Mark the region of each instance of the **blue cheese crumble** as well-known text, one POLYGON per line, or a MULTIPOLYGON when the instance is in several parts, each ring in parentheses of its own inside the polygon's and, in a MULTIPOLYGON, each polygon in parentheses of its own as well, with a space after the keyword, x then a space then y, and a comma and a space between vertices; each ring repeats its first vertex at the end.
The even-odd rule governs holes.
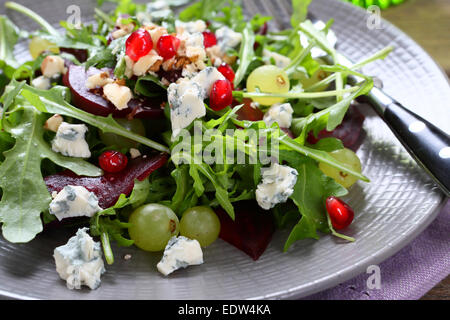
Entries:
POLYGON ((66 284, 69 289, 81 289, 82 285, 88 286, 91 290, 99 287, 101 282, 100 277, 105 271, 104 263, 102 259, 102 253, 99 242, 94 242, 91 236, 87 234, 88 228, 82 228, 77 231, 75 236, 71 237, 67 243, 54 249, 54 257, 56 266, 56 270, 61 278, 66 281, 66 284))
POLYGON ((229 49, 234 48, 239 45, 242 40, 242 34, 237 32, 226 26, 224 26, 216 30, 215 35, 217 40, 217 44, 223 52, 225 52, 229 49))
POLYGON ((98 199, 95 194, 89 191, 84 186, 73 186, 69 185, 64 187, 53 199, 49 206, 49 213, 55 215, 59 221, 60 220, 70 217, 86 216, 91 217, 97 212, 102 210, 98 203, 98 199))
POLYGON ((256 199, 259 206, 266 210, 273 208, 276 204, 286 202, 288 198, 292 195, 297 179, 298 173, 295 169, 285 165, 279 165, 278 163, 274 163, 268 168, 261 168, 262 182, 257 186, 256 195, 256 199))
POLYGON ((181 268, 185 268, 191 265, 198 265, 203 263, 203 253, 200 245, 197 240, 192 240, 182 236, 177 237, 173 236, 169 241, 165 248, 163 256, 161 260, 157 265, 157 270, 166 276, 175 271, 181 268))
POLYGON ((55 138, 52 142, 52 150, 60 153, 65 156, 85 158, 89 158, 91 155, 88 144, 85 139, 85 134, 88 130, 87 126, 83 124, 70 124, 63 121, 59 126, 55 138))
POLYGON ((266 112, 263 119, 267 126, 269 127, 276 122, 282 128, 290 128, 292 121, 293 107, 288 103, 278 104, 280 103, 271 106, 266 112))
POLYGON ((172 83, 168 88, 168 101, 170 106, 172 131, 172 139, 175 139, 183 129, 190 125, 195 119, 205 116, 206 112, 203 100, 208 97, 213 84, 217 80, 222 80, 226 78, 214 67, 207 67, 201 71, 191 79, 183 78, 178 81, 178 83, 172 83))

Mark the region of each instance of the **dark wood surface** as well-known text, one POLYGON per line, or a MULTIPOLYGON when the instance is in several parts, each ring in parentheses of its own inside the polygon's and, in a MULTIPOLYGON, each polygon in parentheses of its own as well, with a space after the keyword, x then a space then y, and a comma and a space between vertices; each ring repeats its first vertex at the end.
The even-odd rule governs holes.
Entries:
MULTIPOLYGON (((412 38, 424 48, 437 63, 441 66, 448 76, 450 76, 450 0, 406 0, 403 4, 388 9, 382 12, 382 17, 386 19, 398 27, 412 38)), ((448 276, 425 295, 421 300, 450 300, 450 276, 448 276)))

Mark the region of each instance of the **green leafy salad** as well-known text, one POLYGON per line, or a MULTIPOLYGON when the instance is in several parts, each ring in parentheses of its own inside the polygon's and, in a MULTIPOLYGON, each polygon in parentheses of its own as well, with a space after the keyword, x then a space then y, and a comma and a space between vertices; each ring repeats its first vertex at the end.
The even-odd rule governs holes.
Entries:
MULTIPOLYGON (((203 250, 215 250, 209 246, 219 238, 245 252, 255 260, 263 253, 276 229, 290 229, 283 248, 286 252, 295 241, 328 233, 349 241, 355 240, 344 234, 355 213, 341 198, 357 180, 370 181, 362 173, 361 161, 342 135, 336 134, 346 121, 354 100, 372 89, 373 79, 357 71, 364 65, 387 56, 392 48, 386 48, 351 66, 342 65, 334 45, 333 21, 319 24, 306 19, 309 0, 292 0, 291 29, 274 30, 269 16, 246 17, 236 1, 202 0, 191 4, 184 0, 158 1, 140 4, 127 0, 112 0, 116 5, 114 12, 107 12, 100 0, 91 23, 61 21, 60 26, 53 26, 36 13, 13 1, 5 4, 8 9, 18 11, 39 24, 40 30, 33 32, 22 31, 6 16, 0 16, 0 104, 2 109, 0 121, 0 221, 3 237, 10 242, 25 243, 51 228, 77 227, 78 231, 65 245, 55 248, 54 257, 58 274, 72 290, 85 285, 95 290, 100 284, 100 277, 106 270, 103 257, 109 266, 114 262, 113 246, 133 246, 162 255, 156 269, 166 276, 178 269, 203 263, 203 250), (15 48, 27 46, 31 57, 26 61, 16 59, 15 48)), ((351 126, 346 135, 359 136, 361 120, 357 129, 351 126)))

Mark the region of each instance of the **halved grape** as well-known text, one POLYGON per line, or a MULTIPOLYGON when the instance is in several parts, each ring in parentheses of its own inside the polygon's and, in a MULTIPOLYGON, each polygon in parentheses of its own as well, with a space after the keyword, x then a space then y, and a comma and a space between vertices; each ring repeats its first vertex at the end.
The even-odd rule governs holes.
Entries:
POLYGON ((188 238, 197 240, 203 248, 213 243, 218 237, 220 232, 220 220, 212 209, 208 207, 204 206, 196 206, 198 207, 193 207, 185 211, 182 216, 180 223, 180 234, 188 238))
POLYGON ((155 252, 164 250, 170 238, 179 234, 179 220, 175 213, 169 208, 163 205, 154 203, 144 205, 133 211, 129 218, 129 222, 131 225, 128 229, 129 234, 131 239, 134 240, 134 244, 142 250, 155 252))
MULTIPOLYGON (((298 78, 304 89, 308 88, 314 85, 327 77, 330 74, 323 70, 319 69, 309 77, 308 78, 306 74, 300 73, 298 78)), ((314 89, 314 91, 322 91, 326 90, 329 85, 330 84, 326 84, 318 87, 319 88, 314 89)), ((316 59, 317 62, 322 65, 327 63, 325 63, 322 59, 316 59)))
POLYGON ((54 44, 48 40, 38 37, 33 37, 30 42, 29 45, 29 52, 33 59, 36 59, 42 52, 46 51, 50 51, 57 54, 59 53, 59 48, 54 44))
MULTIPOLYGON (((319 163, 319 167, 322 172, 326 175, 334 179, 338 183, 347 188, 353 185, 353 184, 359 179, 349 174, 339 170, 327 164, 323 163, 319 163)), ((356 153, 349 149, 344 148, 328 153, 333 157, 343 163, 349 168, 359 173, 361 172, 361 162, 356 153)))
MULTIPOLYGON (((130 148, 139 146, 137 142, 110 132, 104 133, 100 130, 99 135, 101 140, 105 145, 110 146, 114 145, 120 148, 130 148)), ((145 137, 146 131, 145 127, 140 119, 135 119, 129 120, 125 118, 118 118, 115 119, 117 123, 129 131, 140 135, 145 137)))
MULTIPOLYGON (((290 87, 290 82, 288 76, 284 70, 273 65, 264 65, 253 70, 248 77, 246 83, 248 92, 255 92, 258 90, 265 93, 285 93, 289 91, 290 87)), ((262 105, 268 106, 276 103, 280 103, 284 101, 284 98, 272 97, 262 97, 258 98, 251 98, 256 102, 262 105)))

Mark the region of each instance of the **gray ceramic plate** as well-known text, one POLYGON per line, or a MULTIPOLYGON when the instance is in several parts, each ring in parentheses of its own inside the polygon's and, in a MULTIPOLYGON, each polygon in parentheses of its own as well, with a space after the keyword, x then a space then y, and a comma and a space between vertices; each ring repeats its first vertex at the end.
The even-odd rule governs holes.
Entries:
MULTIPOLYGON (((115 249, 116 263, 108 267, 100 288, 96 290, 69 291, 56 273, 52 253, 55 247, 65 243, 72 234, 61 230, 41 234, 29 244, 12 244, 0 239, 0 294, 6 297, 25 299, 231 299, 298 298, 326 289, 364 272, 369 265, 380 263, 406 245, 424 229, 434 218, 443 201, 443 197, 434 184, 419 170, 380 119, 367 109, 365 127, 368 135, 358 153, 364 166, 364 174, 372 179, 371 184, 359 183, 353 187, 347 199, 357 213, 354 223, 346 233, 358 239, 353 243, 346 243, 330 236, 324 236, 319 241, 309 240, 298 242, 285 254, 281 251, 288 232, 278 231, 266 252, 255 262, 241 252, 219 239, 204 251, 205 264, 178 271, 166 279, 158 273, 155 266, 161 256, 129 248, 115 249), (127 261, 121 258, 128 252, 133 257, 127 261)), ((448 101, 450 97, 449 84, 440 69, 422 49, 403 33, 383 20, 380 29, 370 30, 366 27, 367 16, 364 11, 337 0, 314 0, 309 9, 322 20, 335 19, 334 30, 340 40, 340 50, 356 61, 387 45, 394 45, 395 51, 388 59, 373 64, 364 71, 382 79, 387 92, 428 120, 450 132, 448 101)), ((20 1, 55 23, 67 17, 66 8, 72 4, 80 4, 83 19, 90 19, 95 1, 75 0, 24 1, 20 1)), ((260 13, 275 15, 273 26, 282 27, 288 17, 290 1, 246 1, 244 6, 248 14, 260 13)), ((29 29, 33 27, 29 20, 12 12, 6 12, 16 23, 29 29)), ((24 48, 16 53, 23 56, 24 48)))

